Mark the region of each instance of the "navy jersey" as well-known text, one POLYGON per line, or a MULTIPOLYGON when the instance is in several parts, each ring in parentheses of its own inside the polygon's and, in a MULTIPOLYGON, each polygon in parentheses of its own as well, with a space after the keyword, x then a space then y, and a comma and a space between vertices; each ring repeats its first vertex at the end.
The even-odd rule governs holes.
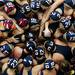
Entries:
POLYGON ((49 30, 50 28, 53 32, 54 34, 59 25, 59 22, 55 22, 57 23, 51 23, 49 26, 49 30))
POLYGON ((64 56, 66 60, 70 61, 70 60, 72 57, 71 48, 67 46, 56 45, 56 49, 55 53, 59 53, 63 55, 64 56))
POLYGON ((17 10, 15 15, 10 16, 10 17, 16 19, 14 20, 19 20, 21 18, 25 18, 25 15, 18 10, 17 10))
POLYGON ((75 9, 75 0, 65 0, 66 5, 67 4, 74 9, 75 9))

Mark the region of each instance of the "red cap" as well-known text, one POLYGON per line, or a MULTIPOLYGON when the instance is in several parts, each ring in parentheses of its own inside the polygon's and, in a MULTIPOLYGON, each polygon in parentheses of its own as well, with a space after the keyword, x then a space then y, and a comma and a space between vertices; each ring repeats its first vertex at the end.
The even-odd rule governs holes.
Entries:
POLYGON ((16 28, 15 25, 14 26, 12 20, 5 20, 3 23, 4 27, 7 29, 15 29, 16 28))
POLYGON ((27 26, 28 22, 28 20, 24 18, 20 18, 18 21, 18 23, 20 27, 24 27, 27 26))
POLYGON ((11 2, 7 2, 4 7, 5 12, 8 13, 15 9, 15 5, 11 2))

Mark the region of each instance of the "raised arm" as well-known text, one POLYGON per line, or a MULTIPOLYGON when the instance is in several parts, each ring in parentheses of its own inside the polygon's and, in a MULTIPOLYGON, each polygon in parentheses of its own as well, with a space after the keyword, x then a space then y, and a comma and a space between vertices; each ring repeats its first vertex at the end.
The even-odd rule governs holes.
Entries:
POLYGON ((10 19, 10 18, 5 12, 1 11, 0 10, 0 15, 4 17, 6 19, 10 19))
MULTIPOLYGON (((39 36, 40 38, 42 34, 41 34, 43 30, 45 23, 49 18, 49 16, 52 12, 53 11, 60 5, 65 1, 63 0, 55 0, 55 2, 50 6, 49 7, 45 12, 43 15, 41 22, 40 31, 39 36)), ((51 23, 51 22, 50 21, 50 23, 51 23)))
POLYGON ((65 0, 55 0, 55 1, 46 11, 43 16, 41 23, 41 25, 47 21, 49 17, 49 16, 51 13, 53 11, 60 5, 65 2, 63 1, 65 0))
POLYGON ((32 68, 32 75, 38 75, 39 73, 43 68, 44 64, 39 65, 35 66, 32 68))

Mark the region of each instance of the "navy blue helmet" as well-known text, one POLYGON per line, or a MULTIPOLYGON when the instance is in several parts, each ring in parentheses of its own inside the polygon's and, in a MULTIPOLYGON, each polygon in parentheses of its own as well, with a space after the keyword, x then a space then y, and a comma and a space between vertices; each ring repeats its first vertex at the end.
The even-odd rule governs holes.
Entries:
POLYGON ((28 32, 26 36, 27 39, 30 40, 35 40, 35 36, 33 32, 28 32))
POLYGON ((29 21, 29 25, 31 26, 39 24, 39 20, 35 18, 30 18, 29 21))
POLYGON ((67 32, 63 35, 63 37, 67 42, 75 42, 75 33, 71 31, 69 31, 67 32))
POLYGON ((12 45, 6 44, 1 46, 0 45, 0 50, 3 54, 7 55, 11 53, 12 51, 12 45))
POLYGON ((13 69, 17 67, 18 65, 18 61, 14 58, 10 58, 8 62, 8 67, 13 69))
POLYGON ((39 10, 40 8, 40 1, 34 0, 32 1, 31 1, 30 5, 33 12, 35 12, 39 10))
POLYGON ((51 70, 54 68, 55 68, 55 62, 53 60, 49 59, 50 60, 46 60, 46 62, 44 64, 44 69, 51 70))
POLYGON ((68 30, 71 26, 71 20, 65 17, 61 19, 60 22, 63 26, 65 30, 68 30))
POLYGON ((31 12, 31 9, 29 4, 24 4, 21 8, 21 10, 20 10, 23 14, 27 14, 31 12))
POLYGON ((25 67, 30 67, 33 63, 32 57, 30 56, 28 56, 23 59, 23 63, 25 67))
POLYGON ((50 18, 54 21, 56 21, 60 20, 61 16, 61 15, 58 11, 54 11, 50 14, 50 18))
POLYGON ((31 53, 35 50, 36 46, 36 45, 35 41, 27 41, 26 44, 26 50, 31 53))
POLYGON ((41 47, 37 47, 34 52, 35 57, 38 58, 36 57, 40 58, 45 55, 45 52, 43 48, 41 47))
POLYGON ((56 47, 54 42, 52 40, 49 40, 45 41, 44 45, 47 51, 52 53, 53 52, 54 52, 56 47))

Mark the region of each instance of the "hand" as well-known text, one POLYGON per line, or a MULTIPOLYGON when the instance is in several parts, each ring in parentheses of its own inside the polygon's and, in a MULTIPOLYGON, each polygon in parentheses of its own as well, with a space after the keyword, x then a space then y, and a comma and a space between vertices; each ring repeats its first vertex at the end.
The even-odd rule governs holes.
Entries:
POLYGON ((42 32, 44 33, 44 37, 51 37, 51 31, 48 29, 46 29, 42 32))

